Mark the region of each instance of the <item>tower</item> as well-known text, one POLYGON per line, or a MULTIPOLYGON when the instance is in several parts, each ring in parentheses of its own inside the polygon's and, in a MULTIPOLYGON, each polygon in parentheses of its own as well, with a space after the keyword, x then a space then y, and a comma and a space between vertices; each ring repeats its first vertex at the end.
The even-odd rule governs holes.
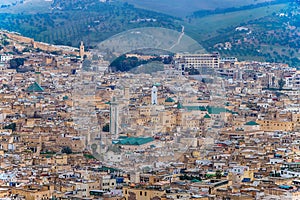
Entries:
POLYGON ((129 87, 125 86, 124 89, 124 98, 127 100, 129 100, 130 96, 130 92, 129 87))
POLYGON ((157 94, 158 90, 156 86, 154 86, 152 87, 151 100, 151 104, 153 105, 157 105, 158 104, 157 101, 157 94))
POLYGON ((118 119, 119 117, 118 104, 114 96, 113 99, 110 104, 110 133, 112 137, 112 139, 117 139, 118 137, 118 119))
POLYGON ((32 46, 34 49, 37 48, 36 44, 34 40, 31 40, 30 42, 32 46))
POLYGON ((85 52, 83 41, 81 41, 80 48, 80 53, 79 51, 80 55, 82 61, 83 60, 85 52))
POLYGON ((35 75, 36 83, 38 83, 40 86, 41 84, 41 73, 39 68, 35 71, 35 75))

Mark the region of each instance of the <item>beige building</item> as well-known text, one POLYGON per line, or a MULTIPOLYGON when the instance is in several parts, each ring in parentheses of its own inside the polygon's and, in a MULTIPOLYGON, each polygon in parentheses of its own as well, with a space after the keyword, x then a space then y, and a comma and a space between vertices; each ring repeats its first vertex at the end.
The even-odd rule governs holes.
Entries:
POLYGON ((52 192, 53 194, 54 186, 38 186, 30 185, 20 188, 12 188, 12 194, 17 194, 20 196, 24 196, 26 200, 43 200, 50 199, 52 192))
POLYGON ((292 121, 287 121, 269 120, 257 120, 257 122, 260 126, 260 129, 264 131, 294 131, 295 125, 296 124, 292 121))
POLYGON ((156 190, 152 190, 143 188, 125 187, 123 189, 123 195, 125 199, 126 200, 134 199, 137 200, 146 200, 161 199, 165 195, 165 191, 156 190))
POLYGON ((219 68, 220 66, 220 56, 218 53, 214 53, 212 54, 176 54, 175 56, 176 64, 178 65, 177 67, 181 70, 183 70, 187 68, 192 68, 199 69, 204 67, 213 68, 219 68))

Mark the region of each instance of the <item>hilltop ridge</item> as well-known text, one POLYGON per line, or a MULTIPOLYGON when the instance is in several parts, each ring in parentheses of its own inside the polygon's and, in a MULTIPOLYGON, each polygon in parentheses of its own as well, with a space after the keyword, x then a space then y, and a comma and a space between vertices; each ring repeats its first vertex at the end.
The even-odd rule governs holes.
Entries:
MULTIPOLYGON (((84 41, 88 48, 93 48, 100 42, 112 36, 121 32, 136 28, 147 27, 161 27, 181 31, 182 24, 185 28, 185 34, 191 37, 202 45, 209 52, 213 52, 217 51, 225 56, 235 56, 242 60, 251 60, 275 62, 283 62, 295 67, 300 67, 299 37, 300 33, 299 1, 291 0, 285 1, 281 0, 269 1, 255 1, 254 5, 252 0, 247 1, 242 4, 234 4, 233 1, 227 0, 228 4, 216 4, 208 10, 208 5, 212 6, 212 2, 202 7, 200 11, 197 7, 202 1, 200 1, 193 6, 189 6, 193 11, 189 12, 188 16, 184 14, 182 17, 176 17, 158 12, 158 10, 152 9, 145 3, 144 7, 140 9, 134 0, 110 2, 101 2, 97 0, 87 0, 59 1, 55 0, 47 2, 43 0, 32 0, 35 2, 44 2, 44 4, 32 3, 27 3, 25 7, 16 9, 10 8, 0 8, 0 28, 11 31, 19 32, 23 35, 33 38, 37 41, 45 42, 58 45, 78 46, 80 41, 84 41), (240 31, 235 31, 240 27, 245 27, 240 31), (36 9, 40 7, 44 7, 41 9, 36 9)), ((166 0, 161 2, 156 6, 166 10, 170 7, 174 10, 179 1, 174 1, 173 6, 165 7, 158 6, 162 4, 166 5, 170 1, 166 0)), ((190 0, 189 3, 195 3, 195 0, 190 0)), ((185 6, 179 7, 184 10, 185 6)))

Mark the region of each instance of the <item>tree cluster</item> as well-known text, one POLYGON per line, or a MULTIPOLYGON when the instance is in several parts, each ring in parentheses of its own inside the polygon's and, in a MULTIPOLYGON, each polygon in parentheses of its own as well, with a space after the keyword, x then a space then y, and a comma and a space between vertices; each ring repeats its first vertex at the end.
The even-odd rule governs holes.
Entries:
POLYGON ((13 58, 15 59, 11 59, 9 63, 10 64, 10 68, 13 69, 18 69, 19 67, 24 65, 25 58, 13 58))

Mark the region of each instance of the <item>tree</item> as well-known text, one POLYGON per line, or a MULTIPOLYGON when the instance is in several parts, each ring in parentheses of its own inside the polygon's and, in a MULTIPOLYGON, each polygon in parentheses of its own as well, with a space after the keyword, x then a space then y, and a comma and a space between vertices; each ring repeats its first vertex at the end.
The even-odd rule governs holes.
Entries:
POLYGON ((279 90, 282 90, 285 84, 285 81, 281 78, 282 79, 278 80, 279 90))
POLYGON ((273 75, 272 80, 272 85, 276 84, 275 83, 275 77, 273 75))
POLYGON ((200 73, 198 70, 193 67, 189 69, 188 68, 189 75, 199 75, 200 73))
POLYGON ((66 146, 62 148, 61 153, 71 154, 72 152, 71 148, 67 146, 66 146))
POLYGON ((9 42, 7 40, 3 40, 2 42, 3 46, 5 46, 9 45, 9 42))
POLYGON ((10 68, 13 69, 18 69, 20 65, 21 66, 25 64, 24 63, 25 59, 23 58, 13 58, 15 59, 11 59, 10 62, 10 68))
POLYGON ((221 179, 222 175, 222 174, 221 170, 217 170, 216 173, 216 177, 217 179, 221 179))
POLYGON ((89 71, 91 68, 91 64, 93 63, 89 60, 84 60, 82 64, 82 69, 85 71, 89 71))
POLYGON ((4 127, 4 129, 11 129, 12 131, 16 131, 16 123, 12 123, 4 127))
POLYGON ((109 132, 110 131, 110 127, 109 124, 106 124, 102 129, 103 132, 109 132))
POLYGON ((98 145, 94 143, 94 144, 91 145, 91 149, 93 150, 93 153, 96 152, 96 151, 98 147, 96 146, 98 145))
POLYGON ((30 49, 27 47, 26 47, 22 50, 23 54, 25 52, 30 52, 30 49))

